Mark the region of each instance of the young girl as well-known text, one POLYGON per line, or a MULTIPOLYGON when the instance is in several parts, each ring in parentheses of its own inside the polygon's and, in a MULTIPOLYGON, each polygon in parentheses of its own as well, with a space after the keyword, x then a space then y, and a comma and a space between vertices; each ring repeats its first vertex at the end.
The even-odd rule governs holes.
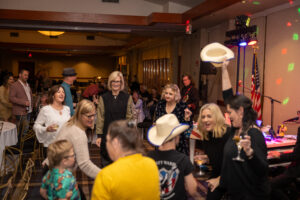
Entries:
POLYGON ((44 199, 53 200, 59 199, 58 200, 66 199, 77 200, 81 199, 77 184, 75 178, 70 170, 74 166, 75 162, 75 156, 72 144, 66 140, 59 140, 49 145, 48 148, 49 170, 50 169, 47 173, 43 178, 42 183, 40 190, 40 193, 44 199))

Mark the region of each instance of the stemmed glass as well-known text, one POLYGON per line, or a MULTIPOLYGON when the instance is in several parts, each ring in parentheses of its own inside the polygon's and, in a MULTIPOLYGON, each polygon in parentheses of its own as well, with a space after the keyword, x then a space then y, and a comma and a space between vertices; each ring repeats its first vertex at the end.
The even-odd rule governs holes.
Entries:
POLYGON ((242 159, 240 155, 242 147, 240 144, 240 140, 244 138, 243 137, 242 135, 238 136, 236 135, 232 138, 233 140, 236 144, 237 145, 238 153, 237 157, 232 158, 233 160, 241 162, 244 162, 245 160, 243 158, 242 159))
POLYGON ((198 171, 197 176, 204 176, 205 174, 205 173, 202 169, 204 165, 202 164, 204 164, 204 160, 203 160, 197 159, 199 160, 195 160, 196 163, 199 168, 199 173, 198 171))

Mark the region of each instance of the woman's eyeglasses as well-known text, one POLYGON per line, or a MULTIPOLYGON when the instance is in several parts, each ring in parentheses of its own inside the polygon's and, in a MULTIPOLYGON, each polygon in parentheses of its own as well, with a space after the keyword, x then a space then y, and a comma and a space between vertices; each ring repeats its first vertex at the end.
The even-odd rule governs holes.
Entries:
POLYGON ((89 115, 85 114, 85 116, 89 119, 95 118, 96 116, 96 114, 93 114, 89 115))
POLYGON ((113 81, 115 80, 111 81, 113 83, 121 83, 121 81, 113 81))

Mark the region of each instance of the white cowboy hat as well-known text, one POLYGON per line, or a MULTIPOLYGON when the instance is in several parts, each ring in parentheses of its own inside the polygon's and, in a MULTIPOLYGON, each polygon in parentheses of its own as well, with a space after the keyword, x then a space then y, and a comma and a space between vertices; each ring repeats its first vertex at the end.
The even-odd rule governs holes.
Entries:
POLYGON ((156 146, 159 146, 168 141, 172 139, 183 132, 189 128, 188 124, 179 123, 178 119, 177 118, 174 114, 166 114, 161 117, 156 121, 156 125, 152 126, 148 131, 147 135, 148 141, 152 144, 156 146))
POLYGON ((221 67, 224 60, 224 59, 229 60, 233 59, 234 58, 234 54, 232 50, 231 50, 225 46, 219 43, 215 42, 207 45, 203 48, 200 54, 202 61, 206 62, 210 62, 216 67, 221 67))

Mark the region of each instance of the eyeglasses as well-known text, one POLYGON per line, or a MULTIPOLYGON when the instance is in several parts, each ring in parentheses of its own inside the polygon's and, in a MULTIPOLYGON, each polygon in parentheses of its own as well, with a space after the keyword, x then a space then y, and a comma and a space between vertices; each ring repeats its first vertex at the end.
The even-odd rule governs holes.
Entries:
POLYGON ((85 114, 85 116, 89 119, 95 118, 96 116, 96 114, 89 115, 85 114))
POLYGON ((67 159, 71 157, 75 158, 77 156, 74 154, 71 155, 63 157, 66 159, 67 159))
POLYGON ((121 83, 121 81, 113 81, 115 80, 111 81, 113 83, 121 83))

